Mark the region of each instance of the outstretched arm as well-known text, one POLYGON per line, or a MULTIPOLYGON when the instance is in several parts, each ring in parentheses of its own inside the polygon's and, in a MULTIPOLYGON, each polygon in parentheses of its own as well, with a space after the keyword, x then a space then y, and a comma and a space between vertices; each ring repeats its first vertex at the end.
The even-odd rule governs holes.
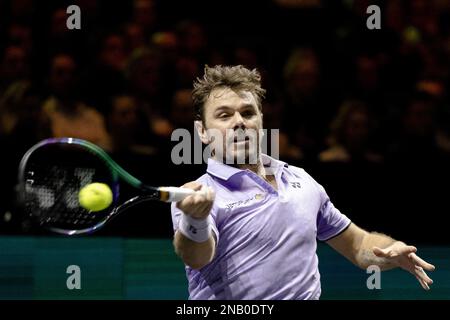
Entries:
POLYGON ((361 268, 365 269, 371 265, 375 265, 379 266, 381 270, 386 270, 399 267, 409 272, 415 276, 424 289, 429 290, 429 286, 433 283, 424 270, 432 271, 436 268, 416 255, 417 248, 407 245, 401 241, 397 241, 386 235, 374 232, 370 233, 358 227, 352 223, 346 231, 327 242, 330 246, 361 268))
MULTIPOLYGON (((211 262, 214 257, 216 244, 217 240, 208 226, 208 217, 212 208, 215 196, 214 191, 210 188, 206 188, 206 192, 202 194, 197 194, 191 195, 176 204, 179 209, 183 212, 180 220, 187 219, 185 225, 186 230, 182 231, 180 227, 183 222, 180 222, 179 228, 175 234, 173 243, 176 253, 183 261, 187 265, 194 269, 199 269, 211 262), (191 235, 200 234, 200 230, 207 231, 206 236, 201 239, 197 239, 191 235), (194 222, 199 229, 189 236, 191 227, 194 227, 194 222)), ((197 192, 203 186, 197 182, 191 182, 184 185, 183 187, 192 189, 197 192)))

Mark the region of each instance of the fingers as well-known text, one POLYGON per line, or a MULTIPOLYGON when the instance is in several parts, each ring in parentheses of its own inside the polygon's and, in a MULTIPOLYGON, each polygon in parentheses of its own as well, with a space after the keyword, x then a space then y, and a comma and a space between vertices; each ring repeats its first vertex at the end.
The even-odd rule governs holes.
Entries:
POLYGON ((416 279, 418 280, 421 285, 423 289, 428 290, 430 290, 430 288, 427 283, 422 280, 421 278, 416 275, 416 279))
POLYGON ((201 190, 196 191, 196 195, 202 196, 200 198, 200 199, 207 198, 209 191, 208 187, 204 185, 201 185, 203 186, 199 189, 201 190))
POLYGON ((421 284, 424 289, 426 290, 430 290, 430 285, 433 284, 433 280, 430 278, 428 276, 422 267, 416 266, 415 267, 414 274, 421 284))
POLYGON ((412 253, 407 256, 411 259, 412 259, 415 264, 423 268, 428 271, 433 271, 435 270, 435 266, 429 263, 428 263, 419 257, 414 253, 412 253))
POLYGON ((399 254, 409 254, 417 252, 417 248, 413 246, 407 246, 409 245, 405 246, 398 251, 400 251, 399 254))
POLYGON ((383 249, 376 247, 373 248, 373 251, 376 256, 381 257, 387 258, 399 256, 403 255, 414 254, 417 250, 417 248, 413 246, 408 246, 406 245, 399 248, 394 249, 394 250, 390 247, 383 249))
POLYGON ((194 202, 199 203, 206 201, 210 202, 214 200, 215 196, 213 189, 211 187, 203 186, 196 192, 196 193, 192 195, 194 202))
POLYGON ((209 186, 207 190, 206 199, 209 201, 214 201, 215 197, 215 193, 213 189, 210 187, 209 186))
POLYGON ((200 183, 193 181, 182 186, 196 191, 195 193, 176 203, 177 208, 181 210, 186 214, 191 216, 194 218, 202 219, 207 217, 210 212, 214 202, 215 197, 215 193, 211 187, 204 186, 200 183))
POLYGON ((200 190, 202 186, 203 185, 195 181, 192 181, 187 183, 180 187, 184 188, 188 188, 193 190, 196 191, 200 190))
POLYGON ((417 276, 418 276, 424 281, 428 284, 431 285, 433 282, 434 281, 430 278, 429 277, 423 269, 422 267, 416 266, 415 267, 415 272, 417 276))
POLYGON ((394 258, 403 269, 407 270, 413 274, 425 290, 430 290, 430 285, 433 284, 433 280, 428 276, 424 270, 431 271, 435 271, 435 265, 430 264, 418 257, 415 253, 417 252, 417 248, 413 246, 399 245, 396 249, 392 250, 390 248, 382 249, 378 247, 373 247, 373 252, 376 256, 384 258, 394 258))

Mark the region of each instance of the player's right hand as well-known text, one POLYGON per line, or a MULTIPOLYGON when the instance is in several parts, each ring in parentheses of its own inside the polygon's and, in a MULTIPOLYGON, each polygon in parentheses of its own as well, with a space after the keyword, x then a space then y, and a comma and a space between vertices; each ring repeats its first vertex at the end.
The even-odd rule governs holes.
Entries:
POLYGON ((189 196, 182 200, 176 203, 176 207, 181 210, 185 214, 190 216, 196 219, 205 219, 209 214, 212 208, 214 202, 215 196, 214 190, 210 187, 205 186, 195 181, 186 183, 181 187, 185 188, 189 188, 195 191, 203 191, 189 196))

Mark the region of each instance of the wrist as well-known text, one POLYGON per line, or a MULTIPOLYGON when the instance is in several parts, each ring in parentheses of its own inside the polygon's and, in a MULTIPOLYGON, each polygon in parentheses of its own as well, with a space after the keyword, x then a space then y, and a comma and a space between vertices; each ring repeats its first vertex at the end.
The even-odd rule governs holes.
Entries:
POLYGON ((210 215, 203 219, 197 219, 183 213, 179 222, 178 229, 182 234, 191 240, 199 243, 204 242, 208 240, 211 234, 211 227, 212 219, 210 215))

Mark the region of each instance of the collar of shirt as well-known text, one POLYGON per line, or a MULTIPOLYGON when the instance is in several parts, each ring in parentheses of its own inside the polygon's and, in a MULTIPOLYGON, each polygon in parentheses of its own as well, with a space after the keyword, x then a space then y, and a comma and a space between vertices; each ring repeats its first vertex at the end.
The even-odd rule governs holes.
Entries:
MULTIPOLYGON (((249 171, 236 168, 223 163, 212 158, 208 158, 208 163, 207 172, 211 175, 218 178, 226 181, 235 175, 245 173, 249 171)), ((263 165, 268 175, 273 175, 277 176, 280 171, 285 167, 289 165, 282 161, 273 158, 265 154, 261 154, 263 165)))

